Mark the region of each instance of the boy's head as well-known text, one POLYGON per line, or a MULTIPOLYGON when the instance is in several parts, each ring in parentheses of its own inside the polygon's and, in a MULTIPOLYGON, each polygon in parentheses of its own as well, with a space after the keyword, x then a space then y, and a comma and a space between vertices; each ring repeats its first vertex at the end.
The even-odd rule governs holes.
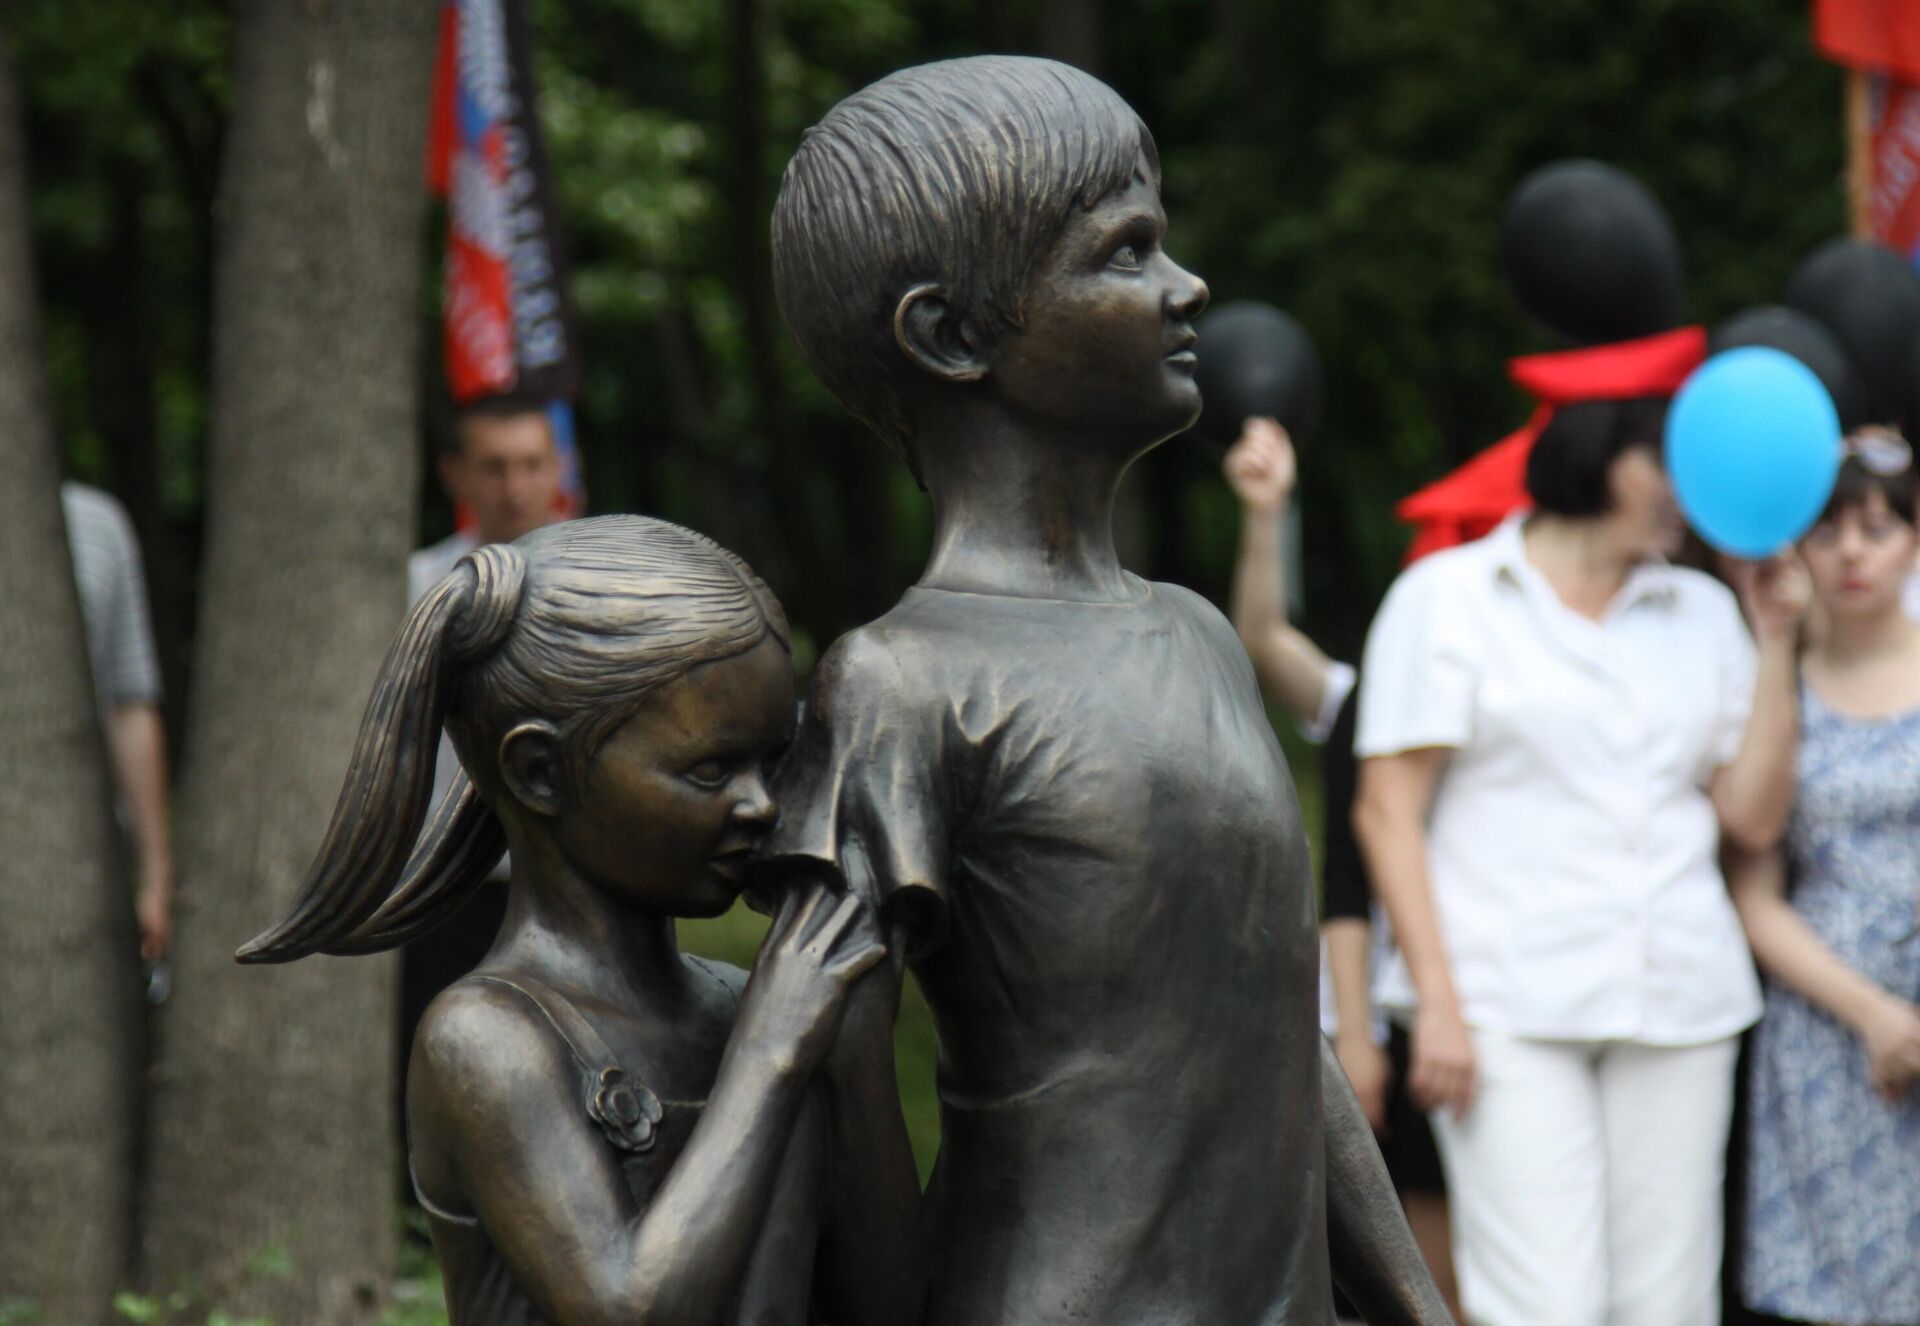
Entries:
POLYGON ((1088 208, 1131 182, 1144 165, 1157 188, 1159 167, 1153 139, 1135 113, 1106 84, 1070 66, 1036 58, 989 56, 939 62, 900 71, 843 100, 805 135, 786 172, 773 217, 773 273, 782 310, 813 370, 849 410, 901 451, 918 473, 907 387, 918 370, 902 351, 898 326, 910 292, 932 288, 976 345, 989 345, 1005 330, 1021 326, 1028 284, 1077 208, 1088 208))

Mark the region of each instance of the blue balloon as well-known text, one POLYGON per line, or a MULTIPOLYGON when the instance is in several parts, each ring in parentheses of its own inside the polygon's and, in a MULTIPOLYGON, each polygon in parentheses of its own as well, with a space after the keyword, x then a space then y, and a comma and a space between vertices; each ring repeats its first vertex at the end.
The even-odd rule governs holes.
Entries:
POLYGON ((1746 347, 1713 356, 1686 381, 1671 404, 1665 432, 1666 466, 1681 508, 1700 536, 1719 550, 1743 558, 1768 558, 1804 534, 1815 523, 1830 497, 1842 457, 1840 424, 1833 402, 1815 374, 1795 358, 1772 348, 1746 347))

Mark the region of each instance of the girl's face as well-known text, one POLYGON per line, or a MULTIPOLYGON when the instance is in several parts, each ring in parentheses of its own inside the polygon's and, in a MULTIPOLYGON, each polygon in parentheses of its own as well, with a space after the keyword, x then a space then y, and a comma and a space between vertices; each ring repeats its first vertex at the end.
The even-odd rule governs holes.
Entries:
POLYGON ((1847 506, 1815 526, 1800 545, 1820 603, 1829 617, 1858 619, 1900 611, 1904 583, 1915 567, 1920 535, 1888 507, 1884 494, 1876 488, 1868 490, 1865 501, 1847 506))
POLYGON ((1683 545, 1686 527, 1656 448, 1650 444, 1629 446, 1612 463, 1607 473, 1612 507, 1604 518, 1613 528, 1622 547, 1634 558, 1670 557, 1678 553, 1683 545))
POLYGON ((672 916, 714 916, 729 909, 741 889, 750 855, 775 824, 778 815, 767 788, 767 775, 791 738, 796 718, 790 655, 770 635, 748 652, 699 666, 657 692, 599 747, 571 804, 554 820, 553 838, 573 866, 607 892, 650 914, 672 916))

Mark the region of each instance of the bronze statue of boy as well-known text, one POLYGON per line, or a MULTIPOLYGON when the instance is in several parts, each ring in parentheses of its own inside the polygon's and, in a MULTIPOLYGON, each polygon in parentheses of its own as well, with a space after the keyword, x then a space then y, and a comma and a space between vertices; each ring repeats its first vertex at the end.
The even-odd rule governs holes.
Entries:
POLYGON ((1295 794, 1240 643, 1220 613, 1186 589, 1143 581, 1120 568, 1110 532, 1113 496, 1127 465, 1197 416, 1192 323, 1208 291, 1164 252, 1157 152, 1148 130, 1111 89, 1080 71, 1044 60, 987 56, 905 69, 844 100, 805 136, 787 171, 772 225, 777 294, 809 363, 845 406, 898 448, 934 502, 934 548, 924 575, 889 614, 840 640, 824 659, 775 793, 784 813, 767 846, 774 870, 838 874, 905 938, 939 1028, 943 1152, 929 1191, 930 1325, 1327 1326, 1330 1269, 1371 1322, 1448 1320, 1405 1226, 1364 1120, 1315 1025, 1316 905, 1295 794))

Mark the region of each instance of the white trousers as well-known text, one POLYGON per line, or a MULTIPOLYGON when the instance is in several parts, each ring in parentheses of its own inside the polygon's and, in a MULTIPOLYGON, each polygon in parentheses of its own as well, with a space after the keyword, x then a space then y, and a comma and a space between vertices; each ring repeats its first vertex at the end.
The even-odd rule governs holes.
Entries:
POLYGON ((1717 1326, 1723 1237, 1722 1195, 1737 1041, 1731 1038, 1696 1046, 1658 1047, 1625 1042, 1540 1042, 1475 1030, 1476 1094, 1464 1117, 1442 1110, 1432 1116, 1449 1190, 1456 1271, 1468 1326, 1717 1326))

